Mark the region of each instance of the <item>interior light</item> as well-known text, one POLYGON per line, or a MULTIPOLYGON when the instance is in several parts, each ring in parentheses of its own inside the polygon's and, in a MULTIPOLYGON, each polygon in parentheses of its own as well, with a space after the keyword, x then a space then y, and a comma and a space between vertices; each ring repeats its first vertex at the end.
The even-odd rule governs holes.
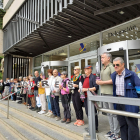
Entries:
POLYGON ((72 36, 70 35, 67 37, 72 38, 72 36))
POLYGON ((124 11, 121 11, 118 13, 123 14, 124 14, 124 11))
POLYGON ((121 35, 124 36, 124 34, 121 35))
POLYGON ((125 33, 128 34, 128 32, 125 33))
POLYGON ((133 38, 133 35, 129 35, 132 36, 133 38))
POLYGON ((117 36, 117 38, 120 38, 120 36, 117 36))
POLYGON ((139 50, 138 52, 140 52, 139 50))
POLYGON ((129 38, 127 35, 126 38, 129 38))
POLYGON ((31 53, 30 53, 28 54, 33 54, 31 53))

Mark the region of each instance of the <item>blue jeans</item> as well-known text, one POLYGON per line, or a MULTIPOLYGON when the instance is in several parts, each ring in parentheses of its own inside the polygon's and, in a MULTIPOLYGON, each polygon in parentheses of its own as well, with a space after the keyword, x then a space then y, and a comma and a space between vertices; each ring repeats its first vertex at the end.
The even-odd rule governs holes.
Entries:
POLYGON ((51 98, 51 104, 53 115, 60 117, 60 113, 59 100, 59 96, 55 96, 55 98, 51 97, 50 100, 51 98))
POLYGON ((36 102, 36 98, 38 95, 38 90, 34 90, 34 96, 36 102))
POLYGON ((47 95, 46 97, 48 104, 48 110, 51 110, 52 111, 50 98, 50 95, 47 95))
POLYGON ((13 95, 11 95, 11 100, 13 100, 13 95))

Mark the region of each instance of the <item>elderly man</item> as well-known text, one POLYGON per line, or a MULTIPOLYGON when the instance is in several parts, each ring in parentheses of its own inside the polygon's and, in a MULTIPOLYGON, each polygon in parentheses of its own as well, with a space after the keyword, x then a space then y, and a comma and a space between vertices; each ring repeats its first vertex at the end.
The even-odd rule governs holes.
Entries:
MULTIPOLYGON (((85 97, 84 102, 86 114, 88 117, 88 110, 87 95, 87 91, 95 92, 97 95, 97 91, 99 87, 98 86, 96 83, 96 76, 92 74, 92 71, 93 67, 89 65, 84 68, 84 69, 86 76, 83 81, 83 87, 82 91, 85 93, 85 97)), ((96 116, 95 117, 96 128, 96 132, 98 132, 98 120, 97 111, 95 107, 96 116)), ((86 128, 86 131, 88 131, 88 128, 86 128)))
POLYGON ((55 84, 57 83, 56 82, 60 83, 58 85, 62 82, 62 80, 58 75, 58 70, 56 69, 53 70, 53 75, 54 77, 52 81, 51 90, 52 94, 53 92, 54 97, 51 96, 51 104, 53 115, 49 116, 52 118, 56 118, 56 121, 62 120, 61 119, 60 113, 59 100, 60 91, 59 86, 57 89, 55 84))
MULTIPOLYGON (((34 76, 35 74, 35 78, 34 91, 34 97, 36 102, 36 98, 38 95, 38 86, 37 85, 40 80, 41 82, 41 79, 39 75, 39 72, 37 71, 35 71, 34 76)), ((32 111, 36 111, 38 108, 36 105, 34 109, 32 109, 32 111)))
MULTIPOLYGON (((112 96, 113 94, 113 87, 111 77, 111 75, 115 70, 112 63, 111 62, 112 57, 110 53, 106 53, 106 52, 101 55, 101 61, 103 65, 101 72, 101 80, 96 81, 97 84, 100 85, 101 90, 101 94, 104 96, 112 96)), ((110 127, 110 131, 105 135, 105 137, 109 137, 111 138, 115 137, 119 137, 120 130, 119 127, 119 123, 117 119, 117 115, 107 113, 110 127)), ((103 102, 103 107, 107 109, 111 109, 113 110, 114 108, 113 103, 111 103, 103 102)))
MULTIPOLYGON (((140 86, 140 80, 136 73, 129 70, 124 67, 124 61, 122 58, 118 57, 113 60, 113 66, 115 67, 115 71, 111 76, 113 84, 113 96, 119 97, 138 98, 138 95, 136 91, 135 86, 140 86)), ((118 115, 117 117, 120 125, 121 136, 122 140, 139 140, 139 134, 138 119, 136 118, 122 116, 118 115)), ((139 108, 138 106, 126 105, 120 104, 116 104, 114 105, 115 109, 130 112, 137 113, 139 112, 139 108)))

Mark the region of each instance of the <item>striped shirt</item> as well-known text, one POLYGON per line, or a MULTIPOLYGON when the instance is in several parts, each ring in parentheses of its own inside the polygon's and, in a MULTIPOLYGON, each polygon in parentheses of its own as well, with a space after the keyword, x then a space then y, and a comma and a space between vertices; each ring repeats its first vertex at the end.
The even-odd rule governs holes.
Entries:
POLYGON ((116 77, 116 84, 115 82, 116 86, 116 95, 124 96, 124 82, 125 72, 125 68, 122 72, 122 74, 120 75, 117 74, 116 77))

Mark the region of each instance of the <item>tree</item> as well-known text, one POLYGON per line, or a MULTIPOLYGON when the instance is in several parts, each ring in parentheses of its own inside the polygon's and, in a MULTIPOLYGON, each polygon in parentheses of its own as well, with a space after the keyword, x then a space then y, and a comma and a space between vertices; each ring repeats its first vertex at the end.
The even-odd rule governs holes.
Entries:
POLYGON ((0 0, 0 9, 3 9, 3 0, 0 0))

